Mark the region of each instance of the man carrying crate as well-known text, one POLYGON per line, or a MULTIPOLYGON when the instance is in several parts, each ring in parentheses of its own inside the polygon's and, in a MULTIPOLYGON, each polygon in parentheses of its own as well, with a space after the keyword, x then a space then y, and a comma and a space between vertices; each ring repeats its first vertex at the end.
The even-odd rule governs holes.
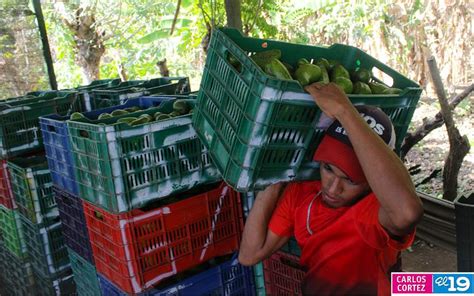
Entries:
POLYGON ((266 258, 283 246, 291 236, 295 237, 302 250, 301 264, 308 270, 302 288, 304 294, 317 295, 390 295, 390 272, 400 271, 400 251, 412 243, 417 222, 421 219, 423 208, 405 166, 392 150, 395 142, 395 134, 389 118, 379 108, 364 106, 355 108, 344 93, 333 83, 326 85, 315 83, 304 88, 313 96, 316 103, 325 114, 335 120, 328 129, 315 154, 315 160, 320 162, 321 181, 294 182, 287 184, 280 183, 269 186, 258 194, 246 222, 238 260, 244 265, 253 265, 266 258))

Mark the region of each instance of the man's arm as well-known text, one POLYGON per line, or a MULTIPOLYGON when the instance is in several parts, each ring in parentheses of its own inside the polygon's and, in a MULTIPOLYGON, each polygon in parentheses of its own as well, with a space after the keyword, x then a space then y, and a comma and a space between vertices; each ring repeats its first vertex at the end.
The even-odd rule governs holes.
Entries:
POLYGON ((239 261, 242 265, 253 265, 270 256, 275 251, 282 247, 288 240, 288 237, 282 237, 277 235, 268 229, 268 225, 277 203, 285 187, 281 182, 267 187, 265 190, 258 193, 248 217, 247 218, 244 229, 238 257, 239 261))
POLYGON ((398 157, 383 141, 380 137, 375 134, 358 113, 345 94, 335 85, 335 84, 331 83, 327 85, 313 84, 305 88, 313 97, 317 104, 326 115, 339 121, 346 131, 366 177, 370 187, 380 202, 379 220, 381 224, 389 233, 393 237, 403 236, 411 232, 421 218, 423 211, 422 203, 416 193, 414 186, 406 169, 398 157))

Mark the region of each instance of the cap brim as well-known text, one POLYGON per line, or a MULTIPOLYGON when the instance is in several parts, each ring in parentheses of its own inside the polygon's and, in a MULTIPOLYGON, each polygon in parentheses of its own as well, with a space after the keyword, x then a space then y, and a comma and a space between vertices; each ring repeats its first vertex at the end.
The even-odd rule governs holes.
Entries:
POLYGON ((313 158, 314 160, 331 164, 337 167, 345 173, 353 182, 357 183, 361 183, 366 182, 366 179, 357 157, 353 149, 349 146, 329 135, 325 135, 322 140, 317 149, 313 158))

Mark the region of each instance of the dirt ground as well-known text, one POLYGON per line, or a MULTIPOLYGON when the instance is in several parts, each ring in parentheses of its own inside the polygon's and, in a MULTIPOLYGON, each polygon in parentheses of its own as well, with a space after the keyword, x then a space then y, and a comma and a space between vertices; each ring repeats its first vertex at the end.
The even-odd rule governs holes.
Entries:
POLYGON ((456 253, 442 248, 421 240, 416 239, 411 248, 403 252, 402 253, 402 270, 408 272, 448 272, 457 271, 457 255, 456 253))

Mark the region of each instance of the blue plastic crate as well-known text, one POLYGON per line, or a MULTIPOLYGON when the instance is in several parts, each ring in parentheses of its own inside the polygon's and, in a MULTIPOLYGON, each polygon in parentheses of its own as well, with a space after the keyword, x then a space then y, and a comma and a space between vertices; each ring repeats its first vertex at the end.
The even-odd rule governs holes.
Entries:
MULTIPOLYGON (((153 289, 140 294, 142 296, 175 295, 255 295, 255 287, 253 273, 251 267, 245 267, 239 264, 236 258, 234 258, 200 273, 189 277, 176 284, 160 289, 153 289)), ((104 277, 98 274, 102 295, 111 295, 118 296, 127 295, 104 277)))
MULTIPOLYGON (((53 182, 57 186, 68 192, 77 196, 79 194, 79 190, 74 171, 72 151, 66 122, 70 117, 70 115, 62 116, 55 114, 41 117, 40 118, 40 125, 43 136, 43 141, 53 182)), ((101 113, 109 113, 114 110, 127 108, 137 106, 141 108, 147 108, 158 105, 165 100, 174 98, 173 96, 169 97, 163 96, 150 96, 148 97, 142 97, 128 100, 124 105, 115 106, 83 113, 87 118, 96 119, 101 113)))
POLYGON ((90 241, 84 214, 82 200, 77 196, 70 194, 59 188, 53 187, 54 194, 59 211, 59 215, 61 220, 64 240, 67 246, 83 258, 92 264, 94 264, 94 260, 90 241))

